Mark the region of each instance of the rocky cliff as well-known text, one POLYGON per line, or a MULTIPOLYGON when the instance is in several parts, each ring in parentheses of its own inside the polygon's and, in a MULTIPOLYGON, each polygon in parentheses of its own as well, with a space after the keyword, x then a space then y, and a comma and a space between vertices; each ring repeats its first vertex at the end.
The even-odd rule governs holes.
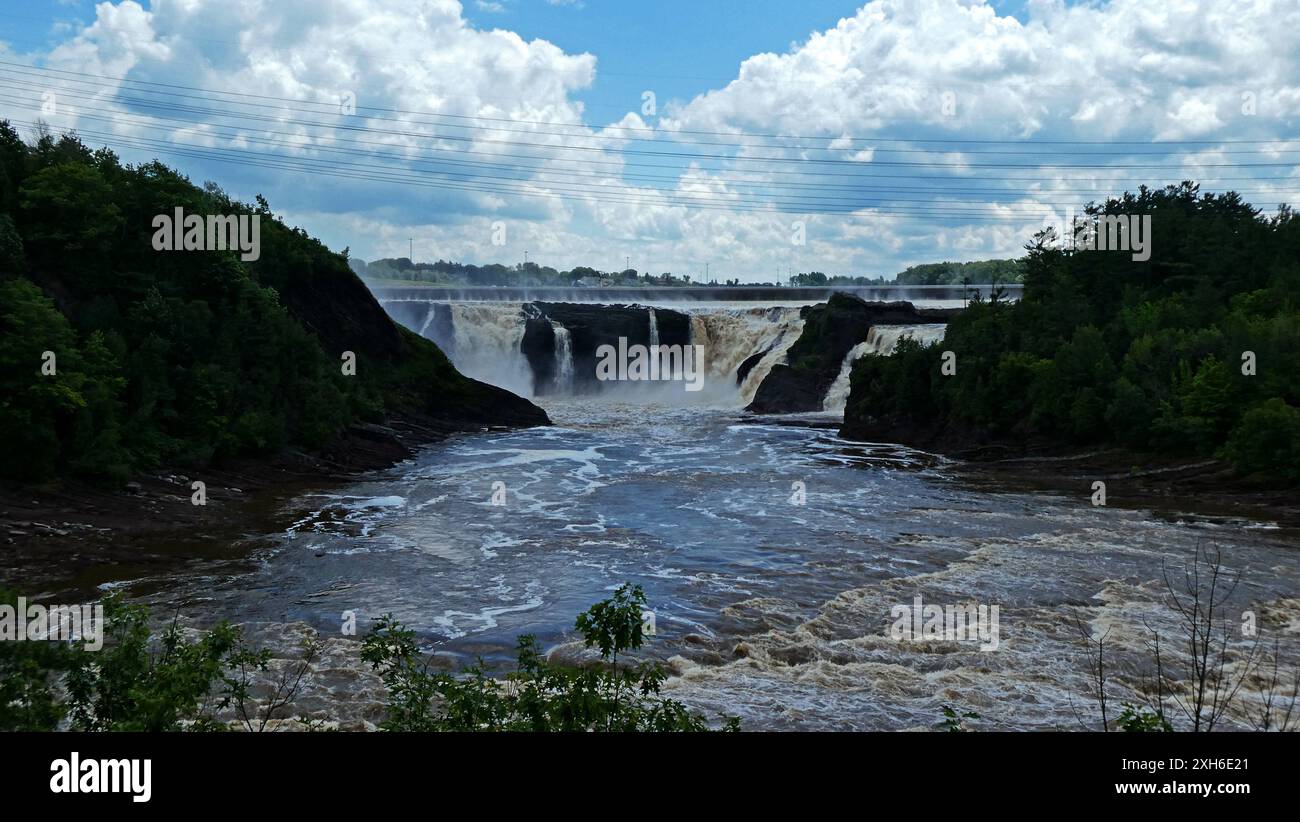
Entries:
POLYGON ((611 345, 617 350, 620 338, 625 338, 627 345, 649 345, 651 340, 651 313, 652 309, 659 345, 688 345, 690 341, 690 319, 686 314, 668 309, 638 306, 537 302, 525 305, 525 311, 533 315, 527 320, 521 348, 534 374, 534 394, 540 396, 553 392, 557 370, 555 324, 562 326, 569 333, 573 372, 577 381, 570 389, 578 393, 597 391, 596 370, 597 350, 603 345, 611 345))
POLYGON ((747 410, 753 413, 796 413, 818 411, 827 392, 839 373, 845 357, 854 346, 866 340, 873 325, 910 325, 947 322, 959 309, 919 309, 908 302, 869 302, 847 294, 835 293, 826 303, 807 307, 802 312, 805 321, 802 333, 787 353, 787 363, 774 366, 759 387, 747 410))

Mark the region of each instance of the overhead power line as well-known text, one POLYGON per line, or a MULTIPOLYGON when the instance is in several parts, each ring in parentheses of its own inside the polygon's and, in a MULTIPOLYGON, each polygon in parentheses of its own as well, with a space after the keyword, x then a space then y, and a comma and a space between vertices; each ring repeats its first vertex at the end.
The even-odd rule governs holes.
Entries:
MULTIPOLYGON (((1185 146, 1250 145, 1271 145, 1296 143, 1300 138, 1270 139, 1130 140, 1081 140, 1050 138, 994 139, 987 138, 886 137, 882 136, 805 135, 762 132, 673 129, 611 125, 603 127, 510 117, 497 117, 358 105, 356 110, 475 121, 551 126, 598 130, 610 129, 633 132, 658 134, 669 138, 680 134, 771 139, 845 141, 856 142, 1023 146, 1034 145, 1185 146)), ((199 87, 39 66, 11 61, 0 61, 0 66, 26 70, 44 75, 53 74, 66 77, 82 77, 152 88, 175 89, 225 97, 337 108, 338 102, 316 101, 270 95, 209 89, 199 87)))

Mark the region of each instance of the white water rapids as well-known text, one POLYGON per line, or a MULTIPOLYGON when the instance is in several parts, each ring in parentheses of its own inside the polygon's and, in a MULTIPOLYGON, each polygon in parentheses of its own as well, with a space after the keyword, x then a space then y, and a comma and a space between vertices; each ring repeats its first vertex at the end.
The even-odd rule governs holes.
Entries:
MULTIPOLYGON (((1222 611, 1235 627, 1241 614, 1252 613, 1269 652, 1276 637, 1285 673, 1300 663, 1300 533, 1286 525, 1214 515, 1202 500, 1131 501, 1120 477, 1111 481, 1112 505, 1092 505, 1088 478, 1068 476, 1058 491, 969 473, 947 460, 898 445, 843 441, 826 413, 770 419, 738 412, 765 373, 782 360, 803 327, 796 309, 689 307, 690 342, 706 346, 709 387, 698 404, 621 389, 589 395, 539 396, 554 425, 519 430, 470 432, 431 444, 401 464, 285 502, 283 532, 262 535, 256 550, 232 569, 211 561, 135 579, 126 586, 168 614, 184 606, 208 623, 220 618, 276 628, 299 624, 334 638, 333 654, 306 685, 326 715, 352 715, 361 725, 383 714, 355 641, 338 640, 340 613, 355 612, 361 636, 379 614, 394 613, 449 670, 481 658, 494 675, 509 667, 519 634, 534 634, 554 662, 579 662, 589 654, 573 631, 574 617, 626 581, 643 586, 658 630, 642 652, 671 671, 664 692, 711 718, 734 713, 749 730, 941 729, 944 705, 978 713, 975 730, 1098 727, 1083 633, 1106 638, 1112 705, 1143 702, 1153 630, 1166 637, 1164 674, 1181 694, 1189 691, 1185 665, 1176 664, 1179 617, 1169 603, 1168 581, 1180 582, 1200 546, 1221 549, 1227 572, 1242 579, 1222 611), (896 611, 920 601, 932 606, 999 608, 996 649, 958 638, 896 637, 896 611), (739 386, 735 369, 757 355, 758 362, 739 386)), ((462 370, 507 386, 531 383, 528 363, 518 352, 527 310, 520 304, 411 305, 388 309, 403 322, 441 340, 462 370)), ((853 360, 865 353, 891 353, 903 336, 937 340, 939 327, 878 326, 848 357, 826 404, 839 407, 853 360)), ((577 330, 553 327, 558 382, 568 380, 577 330)), ((1259 706, 1259 682, 1252 680, 1237 702, 1259 706)), ((1234 633, 1230 670, 1244 659, 1245 640, 1234 633)), ((1250 717, 1235 709, 1224 719, 1227 727, 1244 728, 1250 717)), ((655 327, 668 332, 667 313, 659 311, 655 327)))
MULTIPOLYGON (((658 629, 642 653, 665 662, 672 673, 664 692, 708 716, 738 714, 747 730, 939 729, 944 704, 980 713, 975 729, 1070 729, 1097 722, 1080 627, 1106 638, 1112 699, 1140 703, 1140 678, 1125 671, 1148 656, 1153 629, 1167 638, 1166 674, 1174 677, 1178 615, 1169 607, 1164 578, 1180 581, 1197 545, 1215 545, 1242 582, 1224 613, 1254 612, 1268 648, 1281 635, 1286 672, 1300 657, 1300 535, 1270 525, 1188 513, 1171 500, 1163 511, 1091 505, 1086 482, 1073 493, 1048 493, 973 481, 939 458, 899 446, 846 442, 822 425, 773 422, 714 408, 628 403, 604 396, 541 399, 554 426, 467 434, 434 444, 395 467, 288 503, 285 530, 236 574, 202 566, 141 581, 159 609, 252 623, 301 622, 337 638, 340 613, 354 611, 360 637, 377 615, 391 612, 418 633, 423 647, 452 669, 481 657, 494 674, 507 669, 519 634, 535 634, 554 662, 579 661, 587 653, 573 630, 575 616, 625 582, 643 585, 658 629), (933 605, 974 604, 999 607, 999 645, 986 652, 975 642, 890 636, 895 610, 920 598, 933 605), (504 504, 493 503, 494 488, 504 489, 504 504)), ((320 690, 327 711, 375 716, 356 644, 338 646, 320 690)))

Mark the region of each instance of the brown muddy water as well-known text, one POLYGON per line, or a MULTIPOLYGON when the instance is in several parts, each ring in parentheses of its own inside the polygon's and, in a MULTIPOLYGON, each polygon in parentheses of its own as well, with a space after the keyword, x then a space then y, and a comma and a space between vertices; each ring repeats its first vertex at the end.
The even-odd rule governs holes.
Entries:
MULTIPOLYGON (((739 714, 746 729, 903 729, 936 727, 944 704, 981 714, 974 727, 989 729, 1075 729, 1096 721, 1080 624, 1094 636, 1107 635, 1112 703, 1138 700, 1152 633, 1159 630, 1175 680, 1179 629, 1168 599, 1199 547, 1218 549, 1228 572, 1242 578, 1225 607, 1231 644, 1241 650, 1254 642, 1239 629, 1247 610, 1269 650, 1277 637, 1285 666, 1300 662, 1300 535, 1275 523, 1196 515, 1194 503, 1179 511, 1092 506, 1088 495, 1000 489, 965 479, 946 460, 898 446, 843 442, 821 415, 773 422, 722 409, 565 400, 545 403, 555 427, 460 436, 425 449, 413 460, 334 489, 301 495, 282 505, 282 532, 249 535, 241 554, 103 583, 204 625, 222 617, 248 625, 273 643, 308 625, 330 641, 330 663, 306 696, 318 718, 331 710, 375 720, 375 681, 349 651, 358 643, 339 634, 346 613, 356 614, 359 634, 380 614, 393 613, 418 631, 428 649, 452 666, 482 657, 490 667, 507 665, 517 634, 534 633, 557 659, 579 659, 573 617, 625 581, 644 586, 658 631, 645 650, 674 671, 665 692, 708 714, 739 714), (975 637, 895 637, 898 610, 919 598, 927 605, 998 608, 996 649, 975 637)), ((1258 683, 1247 683, 1238 700, 1248 705, 1258 683)))

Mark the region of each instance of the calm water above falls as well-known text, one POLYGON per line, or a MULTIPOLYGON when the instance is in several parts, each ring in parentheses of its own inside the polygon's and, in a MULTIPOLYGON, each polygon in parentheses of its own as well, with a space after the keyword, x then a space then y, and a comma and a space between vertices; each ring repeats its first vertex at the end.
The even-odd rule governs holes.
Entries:
POLYGON ((295 522, 247 575, 192 580, 169 592, 241 621, 300 619, 336 633, 342 611, 355 610, 362 621, 391 611, 425 636, 431 651, 504 663, 518 633, 534 633, 562 655, 572 653, 573 617, 624 580, 644 585, 658 625, 650 652, 673 663, 668 692, 703 711, 740 714, 749 728, 898 728, 934 725, 944 702, 980 711, 986 727, 1075 726, 1074 707, 1087 705, 1084 664, 1074 615, 1111 634, 1116 653, 1142 650, 1146 624, 1167 625, 1161 563, 1182 566, 1199 538, 1221 545, 1230 565, 1247 573, 1238 595, 1285 622, 1300 620, 1300 568, 1295 545, 1276 529, 1090 506, 1086 497, 991 492, 964 484, 940 460, 898 447, 847 443, 825 427, 757 420, 733 411, 567 401, 545 403, 556 427, 462 436, 423 451, 418 458, 328 495, 305 496, 291 505, 295 522), (919 596, 934 604, 976 603, 1000 606, 1000 649, 982 653, 972 643, 892 641, 890 608, 919 596), (791 502, 795 482, 804 483, 805 504, 791 502), (505 505, 492 504, 494 482, 505 488, 505 505))

